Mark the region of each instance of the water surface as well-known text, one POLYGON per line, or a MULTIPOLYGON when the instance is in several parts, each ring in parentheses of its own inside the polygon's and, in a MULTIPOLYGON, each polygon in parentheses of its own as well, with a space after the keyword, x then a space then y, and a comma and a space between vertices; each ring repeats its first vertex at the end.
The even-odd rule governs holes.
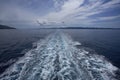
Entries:
MULTIPOLYGON (((46 29, 32 30, 28 29, 30 30, 0 30, 0 69, 1 67, 0 72, 1 73, 8 67, 17 60, 19 59, 17 58, 24 56, 24 55, 26 52, 27 51, 33 48, 34 48, 33 43, 41 39, 43 39, 48 35, 51 33, 55 32, 55 30, 50 29, 46 29)), ((72 37, 73 40, 78 41, 82 44, 82 46, 86 47, 93 50, 98 54, 103 55, 116 66, 120 68, 120 34, 120 30, 102 30, 82 29, 66 29, 62 31, 68 34, 72 37)))

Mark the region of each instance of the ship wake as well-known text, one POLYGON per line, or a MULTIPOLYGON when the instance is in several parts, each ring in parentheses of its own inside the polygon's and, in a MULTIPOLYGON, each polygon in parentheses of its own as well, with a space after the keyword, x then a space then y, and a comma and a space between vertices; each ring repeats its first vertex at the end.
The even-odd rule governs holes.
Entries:
POLYGON ((27 52, 24 57, 21 58, 4 72, 4 73, 0 75, 0 80, 117 80, 115 72, 118 71, 118 68, 114 66, 102 56, 92 53, 90 53, 84 49, 82 48, 77 48, 76 45, 81 45, 81 44, 72 40, 69 35, 59 32, 57 32, 48 36, 43 40, 39 41, 36 43, 37 47, 27 52))

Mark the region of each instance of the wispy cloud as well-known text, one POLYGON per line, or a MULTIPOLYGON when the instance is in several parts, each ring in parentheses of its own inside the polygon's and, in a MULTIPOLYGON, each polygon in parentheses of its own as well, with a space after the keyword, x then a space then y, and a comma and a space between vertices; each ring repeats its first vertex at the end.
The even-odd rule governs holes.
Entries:
MULTIPOLYGON (((92 22, 99 20, 104 20, 115 19, 119 17, 117 16, 113 18, 114 17, 106 17, 107 18, 105 19, 105 17, 103 17, 90 18, 90 16, 94 16, 94 15, 102 13, 106 11, 108 10, 106 9, 114 8, 118 6, 119 6, 120 0, 113 0, 109 1, 106 3, 104 3, 104 0, 89 0, 87 4, 86 5, 85 0, 66 0, 68 1, 64 0, 64 1, 62 0, 61 4, 58 6, 59 10, 60 11, 54 12, 52 12, 47 15, 41 18, 47 19, 49 21, 60 21, 58 22, 62 21, 60 22, 64 21, 68 24, 92 24, 92 22)), ((60 0, 55 0, 55 3, 58 3, 56 2, 60 0)))
MULTIPOLYGON (((37 20, 42 23, 43 22, 50 25, 63 25, 63 21, 65 25, 79 25, 79 26, 83 25, 87 26, 91 25, 95 26, 99 24, 95 24, 95 21, 104 21, 108 22, 110 20, 120 19, 120 16, 118 15, 112 15, 112 13, 111 12, 111 16, 105 16, 101 14, 104 13, 108 11, 116 8, 120 8, 120 0, 46 0, 42 1, 36 0, 35 1, 23 0, 25 4, 26 2, 28 3, 24 5, 35 7, 35 8, 32 9, 38 9, 36 10, 40 12, 38 13, 34 12, 34 10, 32 10, 23 6, 19 5, 16 4, 17 1, 16 1, 13 3, 17 5, 9 5, 9 4, 1 6, 0 9, 0 21, 5 21, 7 23, 12 23, 13 20, 13 24, 21 24, 20 21, 24 24, 35 25, 37 24, 36 21, 37 20), (51 5, 53 5, 51 9, 50 10, 46 9, 44 5, 49 6, 47 7, 51 7, 51 5), (43 12, 47 12, 42 16, 39 14, 43 12), (41 4, 40 5, 37 3, 45 3, 43 4, 45 5, 41 4), (102 15, 100 16, 95 16, 97 15, 102 15), (34 6, 38 5, 37 7, 34 6), (14 22, 15 21, 17 22, 14 22)), ((19 1, 18 3, 20 3, 19 1)), ((120 14, 120 11, 119 12, 120 14)))
POLYGON ((119 18, 120 18, 120 15, 116 15, 118 16, 113 16, 105 17, 101 17, 98 19, 103 21, 104 20, 113 20, 119 18))

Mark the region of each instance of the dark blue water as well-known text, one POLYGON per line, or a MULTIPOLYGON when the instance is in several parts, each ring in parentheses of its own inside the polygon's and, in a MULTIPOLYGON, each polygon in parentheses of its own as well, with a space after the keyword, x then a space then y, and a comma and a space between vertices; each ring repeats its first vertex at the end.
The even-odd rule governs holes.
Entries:
POLYGON ((94 50, 95 50, 95 52, 101 55, 103 55, 116 66, 120 68, 120 30, 108 30, 110 29, 106 30, 104 30, 100 29, 102 30, 86 29, 81 30, 77 29, 79 30, 66 30, 66 32, 68 32, 73 38, 73 39, 78 41, 82 43, 83 46, 90 48, 94 50))
MULTIPOLYGON (((45 29, 39 30, 32 30, 28 29, 30 30, 0 30, 0 73, 1 73, 12 64, 20 57, 24 56, 25 53, 32 48, 34 48, 33 43, 41 39, 44 39, 46 36, 55 31, 56 30, 48 29, 50 30, 45 29)), ((78 29, 66 29, 61 31, 68 33, 74 39, 72 40, 78 41, 82 43, 82 46, 89 48, 93 50, 98 54, 103 55, 116 66, 120 68, 120 30, 102 30, 82 29, 84 30, 78 29)))
POLYGON ((46 35, 50 34, 51 30, 32 30, 28 29, 30 30, 0 30, 0 73, 4 72, 4 70, 10 66, 12 64, 18 60, 18 58, 24 56, 24 55, 26 52, 34 47, 33 44, 35 42, 39 40, 44 38, 46 35))

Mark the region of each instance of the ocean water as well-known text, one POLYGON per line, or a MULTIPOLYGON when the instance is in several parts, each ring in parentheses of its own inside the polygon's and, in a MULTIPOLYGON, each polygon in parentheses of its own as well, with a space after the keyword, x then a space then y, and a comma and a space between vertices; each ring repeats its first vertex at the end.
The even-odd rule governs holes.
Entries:
MULTIPOLYGON (((53 29, 46 29, 32 30, 28 29, 30 30, 0 30, 0 73, 4 72, 10 65, 14 63, 21 57, 25 55, 27 51, 36 47, 35 42, 39 41, 40 40, 44 40, 44 38, 50 34, 55 32, 57 30, 53 29)), ((71 36, 74 41, 77 41, 81 43, 84 48, 93 52, 97 54, 105 56, 109 61, 113 63, 113 65, 118 66, 116 67, 120 68, 120 35, 120 30, 105 30, 85 29, 62 29, 61 31, 71 36)), ((79 48, 82 46, 76 46, 79 48)))
POLYGON ((102 55, 103 55, 109 60, 116 66, 120 68, 120 30, 108 30, 110 29, 106 30, 98 29, 99 30, 93 29, 84 29, 80 30, 78 29, 75 29, 71 30, 66 30, 64 31, 71 35, 74 40, 77 41, 81 42, 83 46, 89 48, 93 50, 95 50, 96 53, 102 55))
POLYGON ((30 30, 0 30, 0 73, 4 72, 4 70, 8 68, 8 67, 19 59, 19 57, 25 56, 24 55, 25 53, 31 49, 34 48, 34 42, 38 41, 39 40, 44 38, 54 30, 34 30, 28 29, 30 30))

